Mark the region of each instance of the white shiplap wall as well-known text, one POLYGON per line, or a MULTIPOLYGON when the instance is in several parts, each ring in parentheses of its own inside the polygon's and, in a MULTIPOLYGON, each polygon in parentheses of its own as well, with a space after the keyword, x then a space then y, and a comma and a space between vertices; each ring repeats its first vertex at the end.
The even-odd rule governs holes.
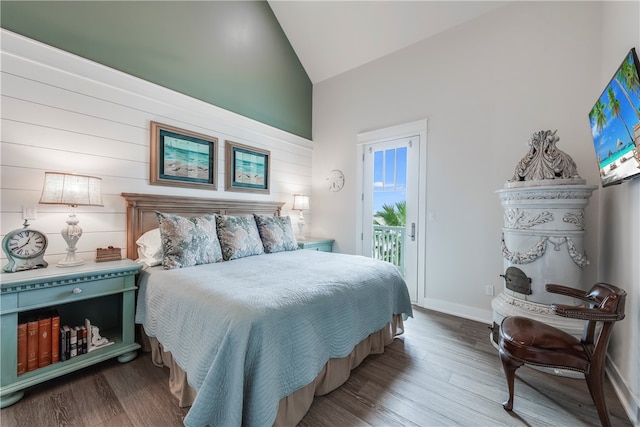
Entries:
MULTIPOLYGON (((65 223, 69 210, 66 206, 38 205, 45 171, 74 172, 102 177, 104 207, 78 207, 77 215, 84 232, 78 244, 78 255, 84 259, 92 259, 96 248, 110 245, 125 248, 126 206, 121 192, 164 194, 226 199, 269 200, 286 202, 283 214, 289 214, 294 193, 311 193, 312 145, 310 141, 101 65, 1 29, 1 145, 0 156, 1 178, 1 218, 0 231, 2 235, 22 225, 22 206, 37 206, 37 219, 31 222, 31 227, 45 232, 49 238, 49 247, 45 258, 51 265, 64 257, 66 245, 59 233, 65 223), (149 185, 149 136, 150 120, 218 137, 218 191, 214 191, 149 185), (224 139, 231 140, 271 151, 271 191, 268 196, 224 191, 224 139)), ((295 226, 297 216, 294 212, 291 216, 295 226)), ((2 253, 2 265, 6 264, 6 256, 2 253)), ((311 215, 306 215, 306 222, 311 223, 311 215)))

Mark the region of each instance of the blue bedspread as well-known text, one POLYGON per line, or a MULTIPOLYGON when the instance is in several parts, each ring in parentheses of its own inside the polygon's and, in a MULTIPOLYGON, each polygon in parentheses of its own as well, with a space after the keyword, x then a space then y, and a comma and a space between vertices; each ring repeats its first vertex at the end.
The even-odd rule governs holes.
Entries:
POLYGON ((279 400, 311 382, 329 359, 347 356, 356 344, 391 321, 393 314, 413 315, 406 284, 394 265, 364 257, 304 250, 247 257, 232 261, 173 270, 163 270, 159 267, 149 269, 141 273, 135 323, 141 323, 148 335, 156 337, 166 350, 171 352, 176 362, 187 374, 189 384, 199 392, 184 421, 186 426, 271 426, 276 416, 279 400))

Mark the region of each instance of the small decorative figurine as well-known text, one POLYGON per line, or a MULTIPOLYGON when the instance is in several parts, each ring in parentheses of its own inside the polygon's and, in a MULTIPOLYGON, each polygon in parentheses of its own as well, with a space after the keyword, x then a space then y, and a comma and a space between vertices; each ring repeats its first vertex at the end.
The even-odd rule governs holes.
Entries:
POLYGON ((100 347, 105 345, 109 342, 107 338, 101 337, 98 326, 92 325, 91 328, 91 346, 94 347, 100 347))
POLYGON ((109 341, 106 337, 101 337, 98 326, 92 325, 89 319, 85 319, 85 327, 87 331, 88 352, 104 347, 114 344, 114 341, 109 341))

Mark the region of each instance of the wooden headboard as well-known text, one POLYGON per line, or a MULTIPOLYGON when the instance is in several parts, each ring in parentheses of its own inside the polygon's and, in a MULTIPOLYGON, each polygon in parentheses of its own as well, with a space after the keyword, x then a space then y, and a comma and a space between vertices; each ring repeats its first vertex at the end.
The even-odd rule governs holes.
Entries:
POLYGON ((262 201, 250 201, 200 198, 194 197, 172 196, 147 194, 121 193, 127 203, 127 258, 134 260, 138 257, 137 253, 136 240, 145 232, 159 226, 155 211, 185 216, 191 216, 209 213, 216 213, 226 215, 234 215, 255 213, 260 214, 271 214, 279 216, 284 202, 262 201))

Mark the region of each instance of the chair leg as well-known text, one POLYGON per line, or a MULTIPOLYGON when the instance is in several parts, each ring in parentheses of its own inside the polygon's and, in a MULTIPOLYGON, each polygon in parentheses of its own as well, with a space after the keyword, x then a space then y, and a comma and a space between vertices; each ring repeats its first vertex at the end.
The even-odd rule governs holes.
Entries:
POLYGON ((513 410, 514 391, 515 373, 517 369, 523 365, 523 363, 513 359, 510 357, 500 349, 499 352, 507 382, 509 397, 507 401, 503 403, 503 408, 508 411, 513 410))
POLYGON ((597 411, 602 427, 611 427, 611 424, 606 404, 606 400, 604 395, 603 388, 604 375, 602 371, 598 373, 585 374, 586 381, 593 401, 596 407, 597 411))

